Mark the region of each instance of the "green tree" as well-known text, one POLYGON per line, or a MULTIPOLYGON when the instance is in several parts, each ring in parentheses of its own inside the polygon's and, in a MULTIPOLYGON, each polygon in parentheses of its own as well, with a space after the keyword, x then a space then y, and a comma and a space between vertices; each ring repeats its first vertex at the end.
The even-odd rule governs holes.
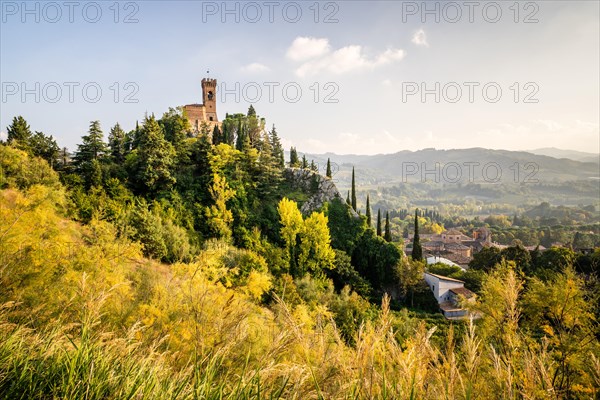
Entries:
POLYGON ((576 258, 575 252, 569 248, 557 247, 553 247, 543 252, 539 258, 538 264, 534 268, 534 274, 538 277, 544 279, 551 276, 553 272, 560 272, 573 265, 576 258))
POLYGON ((501 254, 501 250, 496 247, 484 247, 482 250, 474 254, 473 259, 469 263, 469 268, 475 270, 481 270, 487 272, 491 271, 497 264, 501 262, 502 258, 501 254))
POLYGON ((306 158, 306 155, 303 155, 302 159, 301 168, 304 169, 308 169, 308 162, 306 158))
POLYGON ((213 145, 217 145, 224 142, 221 132, 217 124, 215 124, 211 135, 212 143, 213 145))
POLYGON ((250 105, 246 119, 247 135, 251 147, 258 148, 260 144, 260 139, 264 130, 264 119, 259 119, 253 106, 250 105))
POLYGON ((49 164, 52 168, 56 168, 56 166, 60 153, 60 149, 57 143, 51 135, 47 136, 41 132, 36 131, 29 141, 30 145, 30 153, 35 156, 45 159, 49 164))
POLYGON ((400 287, 402 295, 406 300, 410 299, 410 302, 406 301, 412 307, 414 307, 414 295, 418 286, 423 280, 423 273, 425 270, 425 266, 424 262, 405 259, 399 262, 397 266, 397 273, 400 284, 400 287))
POLYGON ((301 240, 299 259, 299 265, 302 272, 309 271, 317 276, 321 276, 323 271, 334 268, 335 253, 331 247, 331 241, 330 232, 328 226, 328 218, 321 212, 313 212, 304 222, 304 228, 300 234, 301 240))
POLYGON ((377 217, 376 230, 377 236, 382 236, 382 224, 381 209, 378 209, 377 217))
POLYGON ((257 186, 258 192, 260 197, 268 196, 276 191, 281 180, 280 160, 278 154, 273 151, 271 139, 268 133, 264 132, 261 144, 261 149, 259 153, 258 164, 259 175, 257 181, 257 186))
POLYGON ((418 213, 418 209, 415 210, 415 215, 413 244, 411 256, 412 260, 419 261, 423 259, 422 247, 420 243, 419 228, 418 213))
POLYGON ((356 196, 355 177, 355 173, 354 166, 352 172, 351 192, 351 205, 354 210, 357 211, 357 200, 356 196))
POLYGON ((184 114, 184 110, 180 107, 175 108, 169 108, 169 110, 163 114, 162 118, 158 122, 158 123, 162 129, 165 139, 173 145, 177 152, 180 152, 187 135, 191 130, 191 126, 188 119, 184 114))
POLYGON ((329 157, 327 161, 326 172, 326 177, 331 179, 332 177, 332 173, 330 160, 329 157))
POLYGON ((546 339, 555 362, 555 366, 552 381, 557 398, 578 398, 574 390, 580 375, 581 367, 589 363, 589 357, 600 333, 594 314, 594 305, 598 304, 598 292, 594 295, 586 290, 584 280, 577 275, 571 266, 567 266, 562 272, 556 273, 546 282, 533 277, 524 296, 523 309, 529 329, 546 339))
POLYGON ((113 162, 120 165, 124 163, 126 154, 126 142, 125 144, 126 137, 125 133, 117 122, 114 127, 110 130, 108 138, 108 146, 110 151, 110 155, 113 162))
POLYGON ((386 211, 386 217, 384 233, 384 239, 388 242, 392 242, 392 237, 390 223, 389 215, 389 211, 386 211))
POLYGON ((346 201, 347 205, 351 207, 350 192, 349 190, 347 193, 347 196, 346 201))
POLYGON ((135 184, 143 193, 155 195, 159 192, 169 190, 176 182, 171 170, 173 166, 175 157, 175 151, 172 145, 165 139, 161 128, 153 115, 145 119, 137 152, 135 184))
POLYGON ((366 212, 367 226, 370 228, 372 226, 371 215, 371 210, 370 203, 369 194, 367 194, 366 205, 366 212))
POLYGON ((11 125, 7 127, 7 143, 12 145, 22 150, 27 151, 29 150, 29 144, 32 134, 29 126, 26 121, 22 116, 18 116, 13 118, 11 125))
POLYGON ((295 168, 300 166, 300 162, 298 156, 297 151, 295 147, 291 147, 290 152, 290 164, 289 162, 290 167, 295 168))
POLYGON ((296 202, 295 202, 284 197, 278 204, 278 211, 281 227, 280 233, 286 246, 288 259, 290 270, 294 275, 298 275, 298 252, 300 236, 304 228, 304 223, 296 202))
POLYGON ((278 203, 278 210, 281 226, 281 235, 288 249, 295 245, 297 235, 301 233, 303 229, 303 222, 302 215, 295 201, 284 198, 278 203))
POLYGON ((99 160, 104 156, 107 150, 107 147, 105 143, 99 121, 91 121, 88 135, 82 136, 82 144, 78 145, 78 149, 73 160, 77 166, 93 160, 99 160))
POLYGON ((500 254, 502 258, 508 261, 514 261, 518 269, 522 271, 529 271, 531 268, 531 256, 528 250, 525 249, 522 244, 516 244, 518 245, 508 247, 501 250, 500 254))
POLYGON ((240 151, 242 151, 247 144, 249 143, 249 139, 243 122, 244 118, 243 115, 237 117, 237 121, 238 123, 236 133, 236 144, 235 148, 240 151))
POLYGON ((332 239, 332 246, 337 249, 344 250, 349 256, 354 250, 358 241, 367 228, 363 221, 359 218, 351 211, 351 207, 341 199, 334 199, 328 203, 324 209, 328 217, 329 223, 329 227, 332 239))
POLYGON ((481 330, 484 336, 501 352, 509 353, 515 350, 520 344, 521 339, 518 330, 521 316, 520 297, 523 290, 523 282, 515 271, 514 262, 502 262, 500 266, 489 274, 483 283, 478 300, 474 307, 478 313, 482 314, 481 330))
POLYGON ((388 243, 381 237, 377 236, 374 230, 370 229, 365 229, 362 235, 357 242, 354 250, 352 254, 352 262, 360 274, 369 280, 375 289, 379 290, 383 290, 389 286, 398 284, 396 268, 401 258, 401 252, 395 245, 388 243))
POLYGON ((82 176, 87 187, 100 184, 98 180, 98 174, 101 173, 101 163, 107 151, 107 147, 105 143, 99 121, 91 121, 88 135, 82 136, 82 144, 78 145, 78 149, 73 158, 73 165, 76 172, 82 176))
POLYGON ((213 176, 213 180, 209 190, 210 195, 213 203, 210 207, 206 207, 205 211, 209 226, 211 227, 213 234, 227 241, 231 239, 232 234, 231 225, 233 221, 233 214, 227 207, 227 202, 235 196, 235 191, 230 188, 225 178, 216 173, 213 176))
POLYGON ((271 143, 272 152, 273 156, 276 161, 276 165, 281 169, 285 167, 284 152, 282 145, 275 127, 275 125, 273 125, 271 130, 269 134, 271 143))

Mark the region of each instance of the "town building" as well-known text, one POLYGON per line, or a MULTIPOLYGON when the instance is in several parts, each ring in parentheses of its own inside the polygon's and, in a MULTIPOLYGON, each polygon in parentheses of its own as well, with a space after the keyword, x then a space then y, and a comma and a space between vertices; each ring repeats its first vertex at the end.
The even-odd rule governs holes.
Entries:
POLYGON ((461 300, 472 302, 475 300, 475 294, 468 289, 464 287, 464 282, 456 279, 427 272, 423 274, 425 281, 431 290, 436 299, 443 314, 448 319, 461 319, 469 316, 469 311, 461 306, 461 300))
MULTIPOLYGON (((472 238, 455 229, 446 230, 439 234, 420 234, 420 239, 424 257, 442 257, 463 268, 467 268, 469 263, 473 259, 473 255, 486 247, 500 247, 500 245, 493 242, 491 232, 485 226, 474 230, 472 238)), ((413 235, 409 233, 409 237, 405 247, 405 253, 410 254, 412 251, 412 245, 413 235)))

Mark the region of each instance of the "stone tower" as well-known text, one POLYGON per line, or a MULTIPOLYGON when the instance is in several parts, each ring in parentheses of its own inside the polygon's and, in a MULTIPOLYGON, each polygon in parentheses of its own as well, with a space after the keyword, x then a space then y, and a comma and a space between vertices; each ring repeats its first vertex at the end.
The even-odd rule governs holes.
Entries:
POLYGON ((183 106, 186 115, 190 123, 191 129, 195 133, 202 131, 202 126, 206 124, 211 132, 215 125, 220 126, 218 119, 216 107, 217 79, 205 78, 201 81, 203 104, 191 104, 183 106))
POLYGON ((216 97, 217 83, 216 79, 204 78, 202 82, 203 104, 205 108, 206 116, 207 120, 210 121, 218 122, 218 119, 216 109, 216 97))

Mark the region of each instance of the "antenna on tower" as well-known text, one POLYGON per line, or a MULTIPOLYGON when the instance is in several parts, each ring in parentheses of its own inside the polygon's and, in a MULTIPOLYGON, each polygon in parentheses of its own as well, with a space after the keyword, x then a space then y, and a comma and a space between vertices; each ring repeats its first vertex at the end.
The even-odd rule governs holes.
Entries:
POLYGON ((207 72, 207 78, 210 78, 210 74, 209 76, 210 73, 208 69, 207 72))

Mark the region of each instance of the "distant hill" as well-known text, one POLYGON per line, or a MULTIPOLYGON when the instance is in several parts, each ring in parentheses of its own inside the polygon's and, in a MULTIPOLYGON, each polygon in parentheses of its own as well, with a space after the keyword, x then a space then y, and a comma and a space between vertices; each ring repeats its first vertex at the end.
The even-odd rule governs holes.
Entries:
POLYGON ((565 158, 577 161, 588 162, 593 162, 600 163, 600 154, 597 154, 572 150, 568 150, 553 148, 541 148, 533 150, 529 150, 529 152, 535 154, 548 156, 556 158, 565 158))
POLYGON ((436 178, 440 183, 467 183, 471 182, 481 184, 510 183, 552 183, 579 180, 598 180, 600 176, 600 167, 598 163, 578 161, 566 158, 558 158, 521 151, 495 150, 480 148, 443 150, 427 149, 416 151, 402 151, 391 154, 365 155, 339 155, 331 153, 319 154, 305 154, 308 160, 314 160, 324 174, 327 159, 330 158, 333 164, 334 177, 342 188, 350 183, 352 166, 356 167, 357 183, 364 185, 375 185, 386 186, 392 184, 422 182, 435 183, 436 178))

